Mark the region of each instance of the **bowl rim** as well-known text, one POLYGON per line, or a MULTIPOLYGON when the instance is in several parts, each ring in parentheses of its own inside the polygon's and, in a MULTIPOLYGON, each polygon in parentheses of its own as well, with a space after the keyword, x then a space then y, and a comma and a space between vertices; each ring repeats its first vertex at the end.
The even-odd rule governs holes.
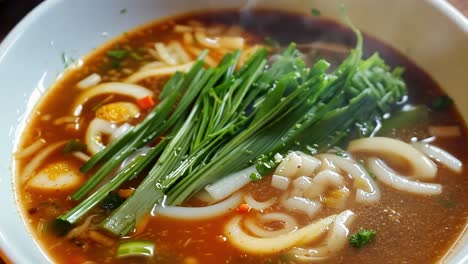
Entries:
MULTIPOLYGON (((4 57, 8 54, 10 49, 14 46, 17 41, 32 24, 43 15, 55 6, 67 2, 64 0, 46 0, 41 3, 31 10, 6 36, 0 43, 0 63, 2 62, 4 57)), ((426 4, 439 11, 453 23, 460 30, 468 34, 468 18, 466 17, 447 0, 424 0, 426 4)), ((8 238, 3 234, 2 229, 5 227, 0 227, 0 258, 9 263, 25 263, 26 260, 20 252, 17 252, 16 247, 12 244, 8 242, 8 238)), ((11 191, 15 193, 14 180, 12 177, 12 170, 10 167, 8 176, 9 182, 5 182, 5 184, 10 184, 11 191)), ((14 198, 13 202, 17 204, 19 202, 15 194, 14 198)), ((16 206, 19 215, 21 216, 20 209, 16 206)), ((468 256, 465 256, 462 260, 468 260, 468 256)), ((30 229, 26 231, 30 234, 30 229)))

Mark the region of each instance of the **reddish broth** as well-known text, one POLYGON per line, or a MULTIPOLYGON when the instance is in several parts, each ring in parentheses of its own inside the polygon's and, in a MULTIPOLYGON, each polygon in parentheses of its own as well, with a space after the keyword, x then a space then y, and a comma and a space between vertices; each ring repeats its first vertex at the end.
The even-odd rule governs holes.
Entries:
MULTIPOLYGON (((83 141, 86 125, 94 116, 93 107, 108 96, 99 96, 87 103, 80 121, 81 127, 78 131, 62 125, 53 125, 52 120, 64 116, 72 115, 70 107, 80 92, 75 86, 81 79, 95 72, 103 76, 103 81, 120 80, 129 74, 122 69, 133 71, 148 61, 150 54, 141 51, 142 61, 130 58, 123 60, 119 69, 112 69, 112 62, 106 55, 106 51, 118 47, 127 47, 136 51, 157 41, 165 42, 181 36, 172 32, 173 24, 184 24, 192 20, 200 21, 208 25, 219 24, 240 25, 247 31, 244 35, 250 43, 262 42, 265 35, 284 44, 291 42, 304 43, 319 40, 353 46, 355 41, 353 33, 334 22, 275 11, 249 11, 242 13, 234 11, 213 11, 182 16, 157 22, 123 35, 87 57, 83 66, 66 74, 46 95, 31 116, 22 140, 22 149, 41 137, 49 143, 77 138, 83 141), (49 114, 50 120, 43 120, 49 114)), ((336 256, 329 259, 324 263, 433 263, 445 254, 464 228, 468 214, 468 180, 466 169, 460 176, 442 167, 438 173, 437 180, 444 187, 442 195, 433 197, 421 197, 397 191, 380 184, 382 199, 377 205, 365 206, 351 201, 346 207, 358 214, 350 232, 355 233, 362 227, 377 230, 377 238, 365 248, 357 249, 348 245, 336 256)), ((270 256, 250 256, 234 248, 223 235, 224 223, 235 213, 205 221, 177 221, 161 217, 151 218, 144 232, 130 238, 155 241, 157 254, 152 260, 137 258, 115 259, 116 249, 120 240, 127 239, 113 238, 113 244, 108 246, 85 239, 64 239, 48 232, 48 223, 77 204, 68 198, 70 192, 42 192, 29 190, 18 185, 19 195, 27 222, 44 249, 58 263, 82 263, 87 260, 99 263, 190 263, 192 257, 200 263, 289 263, 294 261, 285 254, 270 256)), ((366 56, 376 51, 392 66, 401 65, 406 68, 405 76, 409 89, 409 104, 429 104, 441 91, 435 82, 425 73, 392 48, 366 35, 364 43, 366 56)), ((462 128, 462 137, 447 139, 438 139, 435 143, 466 163, 468 159, 463 121, 454 110, 440 112, 431 112, 429 125, 454 125, 462 128)), ((244 187, 256 198, 262 200, 278 195, 278 191, 270 186, 268 177, 244 187)), ((415 124, 414 128, 393 131, 393 137, 408 140, 412 137, 427 138, 426 125, 415 124)), ((59 151, 46 160, 45 165, 59 160, 68 162, 77 169, 84 163, 59 151)), ((142 83, 157 93, 165 81, 160 79, 142 83)), ((104 219, 108 213, 97 207, 92 214, 97 214, 96 221, 104 219)), ((19 172, 28 163, 29 159, 19 161, 19 172)), ((305 215, 296 214, 300 222, 307 222, 305 215)), ((117 101, 125 97, 115 96, 107 102, 117 101)), ((125 184, 127 186, 136 186, 138 179, 125 184)), ((143 113, 134 123, 140 122, 147 113, 143 113)), ((326 216, 331 212, 324 210, 319 216, 326 216)), ((195 200, 187 204, 196 204, 195 200)))

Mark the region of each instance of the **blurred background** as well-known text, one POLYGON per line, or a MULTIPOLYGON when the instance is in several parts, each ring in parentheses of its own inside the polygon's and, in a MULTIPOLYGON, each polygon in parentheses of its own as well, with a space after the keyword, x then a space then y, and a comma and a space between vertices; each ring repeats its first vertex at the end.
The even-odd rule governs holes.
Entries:
MULTIPOLYGON (((0 0, 0 40, 4 38, 11 29, 31 10, 36 6, 44 0, 0 0)), ((457 8, 464 13, 465 16, 468 16, 468 0, 447 0, 451 3, 457 8)))
POLYGON ((43 1, 41 0, 0 0, 0 39, 3 39, 6 35, 25 15, 37 5, 43 1))

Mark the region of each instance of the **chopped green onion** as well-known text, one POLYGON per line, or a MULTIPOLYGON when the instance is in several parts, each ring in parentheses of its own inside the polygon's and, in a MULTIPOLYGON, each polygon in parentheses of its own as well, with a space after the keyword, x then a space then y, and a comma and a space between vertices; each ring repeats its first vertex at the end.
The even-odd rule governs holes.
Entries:
POLYGON ((257 181, 263 178, 262 177, 259 173, 258 173, 254 172, 249 176, 252 181, 257 181))
POLYGON ((65 68, 74 63, 75 61, 75 59, 69 56, 64 52, 62 52, 61 56, 62 62, 65 68))
POLYGON ((86 145, 82 143, 77 139, 72 139, 68 141, 64 147, 63 152, 65 154, 69 154, 76 151, 82 151, 86 150, 86 145))
POLYGON ((151 257, 154 255, 155 251, 155 246, 154 242, 149 241, 133 240, 131 241, 126 241, 119 244, 117 251, 117 257, 123 257, 138 256, 151 257))
POLYGON ((113 58, 111 59, 121 60, 125 58, 129 52, 128 50, 122 49, 114 49, 116 50, 111 50, 106 53, 108 57, 113 58))
MULTIPOLYGON (((74 224, 120 185, 136 176, 151 165, 151 169, 130 197, 126 200, 101 223, 100 227, 116 235, 127 235, 146 214, 166 196, 167 204, 180 204, 207 185, 216 181, 220 178, 255 164, 258 174, 262 176, 272 171, 277 165, 273 155, 277 153, 285 153, 291 149, 308 152, 312 150, 323 151, 341 143, 356 129, 357 124, 378 120, 406 95, 406 86, 401 77, 402 71, 399 67, 392 70, 377 54, 362 60, 362 35, 356 30, 357 43, 347 59, 333 72, 329 73, 329 63, 320 59, 310 69, 301 58, 295 44, 291 44, 272 64, 267 67, 267 49, 262 49, 252 55, 240 69, 235 70, 241 52, 227 54, 216 67, 205 69, 203 61, 204 52, 188 73, 177 72, 167 83, 160 94, 161 101, 145 120, 94 156, 80 170, 85 173, 97 166, 101 166, 71 197, 75 200, 82 199, 101 182, 127 157, 143 146, 155 140, 162 135, 169 135, 146 155, 138 157, 74 208, 58 218, 74 224)), ((249 175, 256 179, 259 175, 249 175)))
POLYGON ((128 12, 129 11, 125 8, 124 8, 120 10, 120 14, 124 14, 128 12))
POLYGON ((256 160, 256 169, 258 173, 260 176, 264 176, 269 174, 273 172, 276 168, 278 164, 274 158, 270 158, 270 157, 266 155, 262 155, 261 157, 256 160))
POLYGON ((317 17, 321 15, 321 11, 315 8, 313 8, 312 7, 311 12, 312 15, 317 17))
POLYGON ((453 99, 446 95, 441 95, 443 96, 439 96, 434 99, 431 104, 431 109, 433 109, 435 111, 443 111, 449 109, 453 104, 453 99))

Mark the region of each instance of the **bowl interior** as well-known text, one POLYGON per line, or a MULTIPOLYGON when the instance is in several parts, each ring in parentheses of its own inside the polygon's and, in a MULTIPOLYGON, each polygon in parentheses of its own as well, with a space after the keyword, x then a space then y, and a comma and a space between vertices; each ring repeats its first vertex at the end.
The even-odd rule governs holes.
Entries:
MULTIPOLYGON (((244 9, 256 7, 267 7, 306 13, 313 8, 319 9, 323 16, 337 20, 341 19, 340 0, 291 0, 287 1, 275 0, 241 1, 213 0, 185 1, 141 0, 137 2, 129 0, 86 0, 76 1, 50 0, 43 3, 24 19, 4 41, 0 47, 0 111, 3 123, 0 133, 0 142, 3 150, 0 155, 0 192, 8 199, 0 204, 0 210, 4 216, 0 220, 0 246, 14 263, 41 263, 50 261, 31 237, 21 220, 10 178, 14 173, 14 165, 11 160, 11 154, 16 148, 20 134, 35 104, 48 88, 60 75, 64 68, 63 57, 80 58, 111 38, 144 23, 160 18, 200 9, 235 7, 244 9), (120 13, 121 9, 127 9, 124 15, 120 13)), ((468 91, 464 88, 468 82, 468 76, 465 72, 468 67, 468 21, 444 1, 409 1, 403 0, 385 1, 363 0, 344 1, 347 13, 355 25, 363 31, 389 44, 407 56, 428 72, 455 101, 464 119, 468 119, 468 106, 462 103, 468 98, 468 91)), ((460 242, 455 254, 451 255, 451 263, 461 262, 468 251, 468 243, 460 242)))

